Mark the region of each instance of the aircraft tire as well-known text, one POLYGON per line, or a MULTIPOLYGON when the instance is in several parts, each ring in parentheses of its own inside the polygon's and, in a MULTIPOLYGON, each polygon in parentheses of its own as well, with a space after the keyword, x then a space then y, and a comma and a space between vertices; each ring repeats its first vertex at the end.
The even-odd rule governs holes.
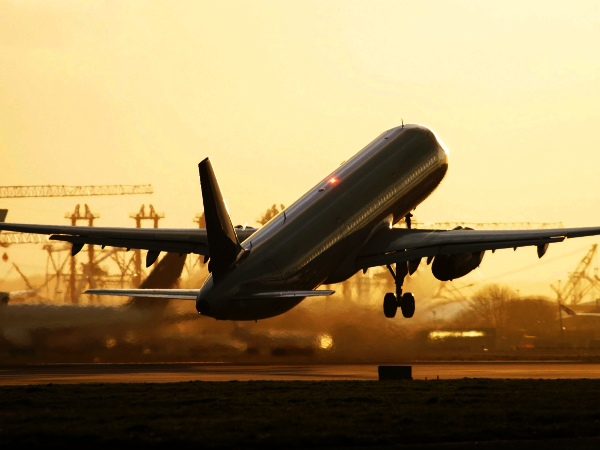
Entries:
POLYGON ((414 316, 415 310, 415 299, 412 293, 406 293, 402 295, 401 307, 402 315, 406 318, 410 318, 414 316))
POLYGON ((397 310, 397 303, 396 296, 392 293, 387 293, 384 297, 383 305, 383 309, 385 317, 390 318, 395 317, 397 310))

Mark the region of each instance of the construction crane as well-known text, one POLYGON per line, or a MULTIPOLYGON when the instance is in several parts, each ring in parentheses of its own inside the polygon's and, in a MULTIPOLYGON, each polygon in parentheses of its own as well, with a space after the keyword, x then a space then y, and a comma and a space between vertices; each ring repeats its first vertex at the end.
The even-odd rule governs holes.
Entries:
POLYGON ((469 289, 474 287, 476 283, 464 284, 461 286, 457 286, 455 281, 451 282, 445 281, 441 281, 436 292, 433 297, 433 299, 443 302, 453 303, 454 302, 467 302, 467 297, 462 291, 465 289, 469 289))
MULTIPOLYGON (((50 284, 54 285, 54 299, 64 292, 64 301, 72 303, 79 303, 81 294, 85 287, 95 288, 98 284, 102 285, 120 283, 122 288, 124 284, 138 286, 142 280, 142 267, 140 251, 135 250, 132 258, 125 257, 126 249, 100 250, 89 244, 87 246, 87 261, 83 263, 77 263, 77 256, 65 250, 70 250, 70 246, 57 246, 49 244, 43 247, 48 253, 45 286, 50 296, 50 284), (99 264, 110 258, 117 265, 120 273, 116 275, 100 268, 99 264)), ((88 226, 92 227, 99 216, 91 211, 90 207, 86 203, 82 209, 81 205, 77 205, 74 211, 65 215, 72 226, 76 226, 81 222, 88 226)), ((165 216, 156 212, 153 205, 149 205, 148 213, 144 204, 137 213, 130 216, 136 223, 136 227, 141 228, 143 221, 149 220, 153 222, 154 228, 158 228, 158 222, 165 216)))
MULTIPOLYGON (((186 258, 184 268, 186 270, 188 277, 192 272, 196 267, 202 268, 208 259, 206 256, 189 254, 186 258)), ((195 215, 193 222, 198 225, 200 229, 206 228, 206 223, 204 211, 195 215)))
POLYGON ((594 268, 594 274, 589 274, 592 262, 597 253, 598 244, 594 244, 578 264, 575 270, 568 274, 568 280, 561 287, 560 280, 557 286, 550 285, 557 295, 557 300, 559 304, 568 304, 574 306, 578 305, 585 297, 595 293, 595 298, 600 297, 600 279, 596 273, 598 268, 594 268))
MULTIPOLYGON (((124 195, 153 194, 153 190, 151 185, 96 185, 76 186, 54 185, 35 185, 33 186, 0 186, 0 198, 8 199, 13 198, 37 198, 60 197, 101 196, 124 195)), ((17 244, 45 244, 49 242, 48 236, 28 233, 6 232, 0 233, 0 247, 6 247, 17 244)), ((71 224, 75 225, 71 220, 71 224)))
POLYGON ((0 198, 28 198, 51 197, 70 197, 93 196, 130 195, 145 194, 152 194, 153 192, 151 185, 95 185, 77 186, 55 185, 35 185, 33 186, 0 186, 0 198))
MULTIPOLYGON (((142 221, 151 220, 153 224, 153 228, 158 228, 159 220, 165 217, 164 213, 157 213, 151 203, 147 214, 145 210, 145 205, 142 205, 138 212, 129 216, 135 220, 136 228, 142 228, 142 221)), ((133 282, 135 287, 138 287, 142 281, 142 264, 141 251, 137 248, 134 252, 134 273, 133 282)), ((155 261, 158 255, 154 256, 155 261)))
POLYGON ((48 236, 30 233, 6 232, 2 232, 0 235, 0 247, 7 247, 11 245, 18 244, 40 244, 49 242, 48 236))
MULTIPOLYGON (((88 185, 82 186, 52 185, 16 186, 0 186, 0 199, 29 198, 70 197, 131 195, 146 194, 153 194, 152 185, 88 185)), ((51 259, 53 246, 49 244, 48 237, 35 234, 24 233, 2 232, 0 236, 0 247, 7 247, 14 244, 45 244, 51 259)), ((93 214, 86 203, 84 212, 80 212, 80 204, 76 207, 74 212, 66 215, 73 227, 83 220, 88 226, 94 226, 94 220, 99 217, 93 214)), ((79 293, 77 289, 77 279, 78 275, 75 256, 71 256, 68 290, 67 296, 72 303, 78 303, 79 293)), ((90 268, 86 273, 86 281, 92 288, 95 284, 94 269, 95 251, 93 245, 88 245, 88 264, 90 268)), ((60 277, 64 264, 57 266, 52 260, 52 265, 57 271, 57 282, 60 282, 60 277)), ((0 221, 4 221, 7 210, 0 210, 0 221)), ((8 255, 4 252, 3 259, 8 261, 8 255)), ((47 283, 49 281, 47 263, 47 283)))
MULTIPOLYGON (((92 213, 88 205, 84 204, 84 213, 82 214, 80 210, 80 205, 78 204, 73 213, 66 213, 65 218, 70 220, 71 226, 77 226, 79 221, 84 221, 86 225, 92 227, 95 219, 99 218, 99 215, 92 213)), ((79 296, 76 287, 76 279, 77 275, 76 262, 76 256, 71 253, 70 262, 69 298, 70 297, 72 303, 76 303, 79 296)), ((94 246, 88 244, 87 248, 88 252, 88 260, 90 265, 94 262, 94 246)), ((92 271, 89 271, 89 284, 92 288, 95 287, 93 278, 92 271)))

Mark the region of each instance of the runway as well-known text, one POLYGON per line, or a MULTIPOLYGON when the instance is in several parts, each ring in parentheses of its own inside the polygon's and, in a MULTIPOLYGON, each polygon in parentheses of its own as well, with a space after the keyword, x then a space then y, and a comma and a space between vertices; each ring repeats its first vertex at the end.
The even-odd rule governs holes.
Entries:
MULTIPOLYGON (((0 366, 0 385, 20 385, 54 383, 60 384, 77 383, 113 383, 150 382, 154 383, 192 381, 300 380, 378 380, 378 365, 240 365, 209 363, 176 363, 174 364, 80 364, 0 366)), ((413 368, 413 379, 448 379, 465 378, 536 378, 554 379, 577 378, 600 378, 600 364, 568 362, 511 362, 453 363, 409 363, 413 368)))

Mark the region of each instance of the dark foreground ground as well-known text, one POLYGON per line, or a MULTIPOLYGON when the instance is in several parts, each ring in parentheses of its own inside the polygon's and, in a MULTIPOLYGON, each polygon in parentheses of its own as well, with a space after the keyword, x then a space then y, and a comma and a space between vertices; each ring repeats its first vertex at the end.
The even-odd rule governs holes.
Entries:
POLYGON ((600 380, 531 380, 463 379, 448 380, 380 382, 376 381, 308 381, 192 382, 156 384, 63 384, 0 387, 0 448, 13 448, 17 445, 53 448, 66 446, 83 448, 127 445, 148 448, 176 445, 181 448, 336 448, 393 446, 402 445, 408 448, 484 448, 488 449, 553 448, 600 448, 600 394, 600 380))

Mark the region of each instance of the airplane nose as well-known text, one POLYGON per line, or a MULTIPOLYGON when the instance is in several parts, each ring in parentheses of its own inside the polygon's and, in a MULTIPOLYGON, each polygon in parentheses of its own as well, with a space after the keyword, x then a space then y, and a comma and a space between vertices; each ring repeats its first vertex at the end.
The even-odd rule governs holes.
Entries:
POLYGON ((438 153, 440 157, 447 161, 449 156, 449 152, 448 148, 440 138, 439 136, 434 130, 430 129, 430 130, 433 134, 438 144, 438 153))
POLYGON ((448 148, 438 135, 433 129, 423 125, 417 124, 405 125, 405 129, 410 130, 409 132, 415 133, 420 139, 423 139, 423 143, 427 146, 428 150, 432 155, 436 153, 438 161, 448 162, 449 152, 448 148))

